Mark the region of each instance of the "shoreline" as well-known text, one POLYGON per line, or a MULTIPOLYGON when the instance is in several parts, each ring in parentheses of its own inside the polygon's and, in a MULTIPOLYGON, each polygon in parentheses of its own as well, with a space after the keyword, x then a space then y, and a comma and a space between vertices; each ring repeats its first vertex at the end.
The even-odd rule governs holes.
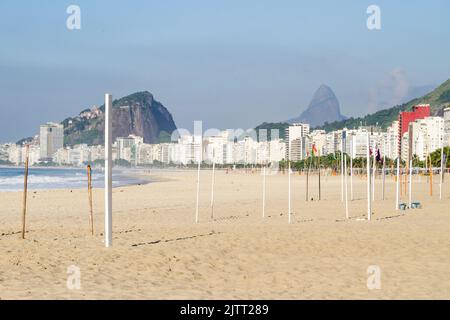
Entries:
MULTIPOLYGON (((119 179, 116 179, 117 184, 113 186, 114 189, 120 187, 131 186, 136 185, 136 186, 148 184, 156 181, 147 174, 138 170, 129 170, 126 168, 115 168, 113 174, 116 178, 119 177, 119 179)), ((33 185, 29 179, 28 187, 29 191, 46 191, 69 190, 75 190, 84 189, 88 185, 59 186, 51 186, 52 182, 41 182, 37 184, 48 183, 49 187, 33 187, 33 185)), ((84 172, 85 169, 81 168, 61 168, 39 167, 30 167, 29 172, 29 176, 32 176, 34 170, 44 172, 47 170, 51 172, 65 171, 84 172)), ((69 183, 77 183, 84 180, 88 181, 86 176, 79 176, 80 180, 74 180, 75 177, 44 175, 36 177, 41 178, 50 177, 54 179, 60 179, 63 181, 65 177, 69 183)), ((19 192, 23 192, 23 185, 13 189, 0 189, 0 194, 11 192, 15 193, 19 192)), ((5 176, 7 177, 0 176, 0 182, 4 179, 23 179, 23 174, 12 176, 5 176)), ((104 180, 101 178, 93 181, 97 186, 93 185, 93 189, 102 189, 102 187, 97 185, 104 180)), ((23 168, 17 167, 8 167, 8 169, 19 170, 23 168)), ((103 176, 103 171, 93 169, 94 174, 100 172, 103 176)))

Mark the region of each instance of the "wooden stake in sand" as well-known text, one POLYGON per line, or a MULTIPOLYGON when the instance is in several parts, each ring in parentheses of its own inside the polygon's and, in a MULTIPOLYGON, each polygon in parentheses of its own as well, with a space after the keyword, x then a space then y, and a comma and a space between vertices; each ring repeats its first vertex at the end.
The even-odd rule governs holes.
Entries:
POLYGON ((349 219, 349 215, 348 200, 348 195, 347 178, 347 174, 348 176, 347 169, 347 155, 344 155, 344 166, 345 184, 345 203, 346 219, 349 219))
POLYGON ((87 168, 88 188, 88 197, 90 212, 90 220, 91 234, 94 235, 93 213, 92 193, 92 170, 90 165, 88 165, 87 168))
POLYGON ((28 179, 29 156, 29 146, 27 143, 26 148, 25 168, 24 177, 24 185, 23 202, 22 223, 22 239, 25 239, 26 225, 26 221, 27 201, 28 179))
POLYGON ((112 94, 105 94, 105 246, 108 247, 112 246, 112 94))
POLYGON ((309 197, 309 174, 311 166, 312 160, 313 157, 311 155, 310 160, 310 161, 306 174, 306 200, 308 203, 309 197))
POLYGON ((409 198, 409 208, 411 208, 412 202, 412 160, 410 160, 409 165, 409 188, 408 192, 409 198))
POLYGON ((370 161, 370 134, 371 133, 367 132, 367 150, 366 154, 367 166, 367 202, 368 200, 367 206, 368 204, 367 211, 368 219, 370 222, 371 218, 371 180, 370 161))
POLYGON ((398 155, 397 160, 397 166, 396 183, 396 195, 395 210, 399 210, 399 201, 400 183, 400 159, 398 155))

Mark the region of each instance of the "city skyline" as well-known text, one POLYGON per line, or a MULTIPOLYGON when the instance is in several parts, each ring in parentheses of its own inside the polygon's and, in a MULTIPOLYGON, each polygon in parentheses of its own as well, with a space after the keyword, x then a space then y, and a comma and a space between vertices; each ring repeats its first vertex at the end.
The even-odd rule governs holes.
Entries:
POLYGON ((271 1, 241 3, 230 1, 213 3, 197 1, 187 4, 178 1, 176 6, 154 2, 135 2, 125 5, 109 5, 105 2, 78 1, 81 11, 81 30, 67 30, 66 25, 68 3, 47 2, 22 4, 6 0, 0 4, 0 12, 6 13, 1 22, 0 34, 4 43, 0 58, 0 82, 2 86, 0 109, 0 143, 15 141, 35 134, 35 127, 48 121, 59 122, 95 104, 101 104, 101 92, 114 91, 117 97, 139 90, 148 90, 170 110, 178 127, 189 127, 193 120, 202 119, 207 127, 223 128, 232 127, 251 128, 265 121, 282 121, 298 115, 305 109, 314 91, 323 83, 331 86, 340 100, 344 116, 358 116, 391 106, 447 80, 449 44, 444 41, 450 35, 445 23, 449 4, 445 1, 434 1, 424 7, 414 3, 408 5, 378 1, 382 17, 382 30, 370 31, 366 26, 368 1, 348 3, 345 7, 329 1, 312 4, 288 2, 281 5, 271 1), (418 23, 414 17, 432 17, 432 23, 418 23), (114 21, 122 21, 126 16, 130 22, 118 28, 114 21), (321 17, 311 21, 310 16, 321 17), (106 13, 110 19, 104 19, 106 13))
MULTIPOLYGON (((364 158, 368 149, 367 143, 369 138, 371 151, 392 161, 398 157, 409 164, 409 160, 424 161, 434 152, 450 145, 450 107, 445 108, 443 117, 430 116, 430 104, 414 105, 412 112, 400 112, 397 120, 393 121, 385 130, 372 126, 361 126, 357 128, 345 128, 329 132, 318 129, 312 130, 308 123, 295 123, 286 128, 284 138, 280 138, 280 132, 264 129, 258 131, 244 132, 237 130, 226 130, 214 132, 202 130, 200 122, 195 124, 196 130, 192 133, 186 131, 175 134, 169 143, 144 143, 144 138, 138 135, 118 136, 112 145, 112 160, 122 161, 121 165, 137 166, 160 165, 186 165, 198 163, 229 165, 264 165, 277 166, 287 160, 294 162, 304 161, 314 154, 321 156, 335 155, 340 152, 347 154, 352 158, 364 158)), ((22 165, 29 154, 30 165, 43 165, 82 166, 92 163, 100 166, 104 161, 105 150, 103 145, 90 145, 83 143, 63 147, 64 134, 62 124, 48 123, 40 126, 40 135, 29 144, 29 148, 24 145, 8 144, 0 144, 0 163, 12 165, 22 165)))

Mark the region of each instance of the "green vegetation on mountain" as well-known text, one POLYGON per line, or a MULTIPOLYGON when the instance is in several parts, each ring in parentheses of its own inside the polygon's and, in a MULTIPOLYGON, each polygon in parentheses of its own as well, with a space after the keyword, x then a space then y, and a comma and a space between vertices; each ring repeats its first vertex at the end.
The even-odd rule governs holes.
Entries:
MULTIPOLYGON (((142 92, 137 92, 122 98, 113 101, 112 119, 113 127, 112 137, 114 141, 118 137, 126 137, 132 134, 138 136, 143 137, 145 143, 149 143, 170 142, 170 136, 173 131, 176 130, 176 126, 170 113, 160 102, 156 101, 150 92, 146 91, 142 92)), ((104 140, 104 113, 105 107, 103 104, 100 108, 84 109, 78 116, 68 118, 63 121, 65 137, 64 140, 65 145, 86 144, 90 145, 103 144, 104 140)))
POLYGON ((285 122, 275 123, 270 123, 264 122, 264 123, 256 127, 255 130, 259 140, 259 131, 262 130, 267 130, 267 140, 271 140, 272 139, 271 134, 271 130, 278 130, 280 139, 284 139, 285 137, 285 129, 289 127, 289 124, 285 122))
POLYGON ((327 132, 344 128, 345 127, 350 129, 355 128, 361 125, 378 125, 384 128, 388 127, 391 123, 397 119, 399 111, 410 111, 414 105, 423 104, 430 104, 431 108, 431 115, 440 115, 444 107, 450 103, 450 79, 449 79, 437 88, 423 97, 414 99, 404 104, 392 107, 393 108, 381 110, 372 114, 357 118, 350 118, 345 120, 329 123, 317 128, 326 130, 327 132))

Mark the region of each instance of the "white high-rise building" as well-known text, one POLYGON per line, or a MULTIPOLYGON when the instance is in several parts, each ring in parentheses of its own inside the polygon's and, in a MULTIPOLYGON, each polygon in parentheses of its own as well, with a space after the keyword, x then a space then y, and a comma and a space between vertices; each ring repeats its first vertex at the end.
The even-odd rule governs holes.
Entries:
POLYGON ((64 141, 64 128, 62 124, 52 123, 48 123, 40 126, 40 158, 44 160, 52 160, 53 156, 57 150, 63 147, 64 141))
POLYGON ((398 146, 399 140, 399 121, 395 121, 387 128, 386 137, 386 156, 391 159, 396 159, 398 155, 399 145, 398 146))
POLYGON ((402 152, 402 159, 405 160, 411 156, 417 155, 420 160, 425 160, 429 153, 431 153, 441 148, 441 137, 443 137, 445 132, 444 127, 444 119, 440 117, 428 117, 423 119, 419 119, 409 124, 409 128, 408 135, 405 133, 408 151, 411 149, 411 153, 406 153, 402 152))
POLYGON ((450 148, 450 107, 448 107, 444 109, 444 146, 449 146, 450 148))
POLYGON ((139 145, 143 143, 143 138, 139 136, 131 135, 127 137, 120 137, 116 138, 115 144, 117 148, 118 153, 117 155, 118 159, 122 159, 127 161, 133 164, 137 164, 138 158, 138 153, 139 145))
POLYGON ((317 150, 320 155, 326 155, 327 153, 327 147, 326 149, 327 141, 327 136, 325 130, 315 130, 310 133, 311 146, 313 144, 314 144, 317 150))
POLYGON ((275 139, 277 140, 271 140, 269 143, 269 150, 270 154, 269 161, 272 162, 278 162, 284 159, 285 159, 286 153, 286 145, 283 140, 279 139, 275 139))
POLYGON ((285 131, 286 145, 286 160, 296 161, 303 160, 306 156, 307 141, 306 140, 309 133, 310 128, 310 124, 299 123, 295 123, 287 127, 285 131))
POLYGON ((8 161, 16 165, 18 165, 22 163, 22 147, 15 144, 12 144, 8 149, 8 161))

